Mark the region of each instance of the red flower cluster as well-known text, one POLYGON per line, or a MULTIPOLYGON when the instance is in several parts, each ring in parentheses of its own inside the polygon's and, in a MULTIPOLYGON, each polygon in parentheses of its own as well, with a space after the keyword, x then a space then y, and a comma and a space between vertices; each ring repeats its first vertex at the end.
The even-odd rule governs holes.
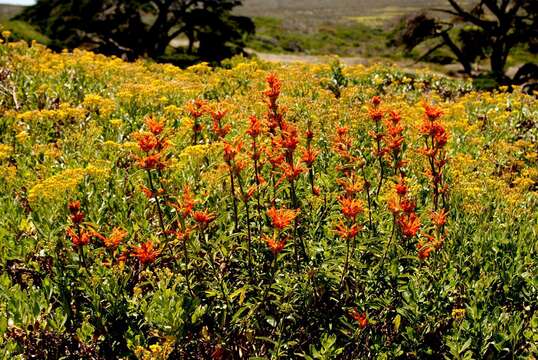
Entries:
POLYGON ((213 132, 218 139, 223 139, 231 130, 231 125, 229 124, 224 125, 222 124, 222 120, 228 111, 224 110, 211 110, 210 112, 213 124, 212 128, 213 132))
POLYGON ((83 212, 81 211, 80 210, 80 201, 76 200, 78 201, 70 201, 68 204, 68 208, 70 212, 70 217, 71 221, 75 224, 79 224, 83 221, 85 216, 83 212))
POLYGON ((203 128, 200 118, 208 111, 207 106, 207 102, 201 99, 197 99, 188 103, 186 107, 187 112, 188 112, 193 120, 192 131, 193 129, 193 145, 196 145, 198 142, 198 135, 202 132, 203 128))
POLYGON ((274 206, 267 211, 267 216, 271 219, 273 227, 281 231, 285 229, 290 225, 292 221, 294 221, 299 211, 288 209, 276 209, 274 206))
POLYGON ((443 196, 443 203, 445 203, 444 195, 447 189, 447 184, 445 183, 443 170, 447 162, 445 147, 448 141, 448 133, 439 119, 443 114, 442 110, 436 107, 423 103, 425 113, 423 122, 420 127, 420 131, 423 136, 425 145, 420 152, 427 157, 428 167, 426 173, 433 185, 433 199, 434 209, 437 210, 439 206, 440 196, 443 196))
POLYGON ((154 262, 158 256, 160 252, 156 249, 155 249, 152 241, 148 239, 148 241, 138 246, 133 246, 132 256, 137 258, 142 265, 147 265, 154 262))
POLYGON ((389 200, 388 207, 393 214, 400 229, 402 235, 407 238, 411 238, 416 236, 421 227, 421 223, 420 219, 415 212, 416 203, 409 198, 407 186, 405 182, 405 178, 402 174, 399 181, 395 186, 396 196, 389 200))
POLYGON ((138 143, 138 145, 140 150, 145 153, 145 156, 138 158, 138 163, 140 167, 147 170, 156 169, 162 169, 166 166, 161 160, 161 153, 168 145, 167 139, 163 136, 164 122, 159 122, 152 117, 148 117, 145 122, 150 132, 144 133, 142 132, 133 134, 138 143))
POLYGON ((358 324, 360 328, 361 329, 365 329, 368 324, 368 320, 366 312, 364 312, 360 313, 356 308, 351 311, 351 316, 358 324))
POLYGON ((264 237, 263 238, 270 250, 275 256, 279 254, 284 248, 287 242, 287 238, 285 237, 281 240, 280 241, 277 237, 275 233, 272 237, 270 236, 264 235, 264 237))

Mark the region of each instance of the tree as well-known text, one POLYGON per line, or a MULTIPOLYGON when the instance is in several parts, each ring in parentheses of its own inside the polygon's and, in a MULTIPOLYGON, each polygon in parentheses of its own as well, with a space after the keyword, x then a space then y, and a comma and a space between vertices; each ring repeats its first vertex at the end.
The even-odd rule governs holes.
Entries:
POLYGON ((132 59, 142 56, 158 59, 163 56, 171 41, 180 35, 185 34, 189 41, 188 51, 193 52, 193 43, 200 41, 199 54, 209 60, 222 60, 224 54, 228 56, 243 51, 245 34, 254 33, 254 23, 248 18, 231 15, 232 9, 241 4, 241 0, 132 0, 128 1, 110 0, 39 0, 37 4, 26 9, 18 18, 36 26, 48 36, 56 41, 57 46, 72 48, 82 46, 89 47, 98 52, 122 56, 132 59))
POLYGON ((421 58, 428 56, 436 50, 442 47, 447 47, 463 67, 465 73, 473 76, 473 64, 480 59, 489 58, 490 74, 499 83, 507 83, 518 79, 509 79, 505 72, 506 63, 510 51, 520 44, 528 44, 530 50, 535 51, 536 44, 538 37, 538 0, 481 0, 470 8, 466 8, 456 0, 448 0, 450 9, 432 9, 451 16, 450 21, 432 17, 425 13, 419 14, 409 21, 401 39, 409 51, 430 38, 438 41, 421 58))

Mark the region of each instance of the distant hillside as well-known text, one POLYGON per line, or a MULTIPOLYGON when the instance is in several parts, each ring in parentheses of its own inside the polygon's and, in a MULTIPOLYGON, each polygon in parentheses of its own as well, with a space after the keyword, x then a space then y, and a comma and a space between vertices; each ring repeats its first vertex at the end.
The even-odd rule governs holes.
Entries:
POLYGON ((0 20, 6 20, 16 15, 21 12, 24 7, 25 6, 17 5, 0 4, 0 20))
POLYGON ((446 1, 440 0, 295 0, 291 1, 287 0, 244 0, 244 4, 239 12, 246 15, 255 16, 288 17, 293 16, 296 21, 301 21, 307 18, 316 18, 324 21, 346 17, 371 16, 386 10, 394 11, 395 9, 408 10, 417 10, 431 7, 446 3, 446 1))

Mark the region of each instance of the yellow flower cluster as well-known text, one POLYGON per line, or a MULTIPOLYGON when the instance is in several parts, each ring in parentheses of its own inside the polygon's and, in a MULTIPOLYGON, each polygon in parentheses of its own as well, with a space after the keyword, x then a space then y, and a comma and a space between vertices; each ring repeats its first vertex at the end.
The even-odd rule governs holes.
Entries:
POLYGON ((83 180, 85 176, 92 176, 98 178, 106 176, 110 173, 110 168, 103 167, 109 164, 97 163, 96 165, 92 164, 89 165, 85 168, 79 168, 67 169, 57 174, 35 184, 28 192, 28 200, 34 204, 40 201, 59 201, 75 191, 77 187, 83 180))

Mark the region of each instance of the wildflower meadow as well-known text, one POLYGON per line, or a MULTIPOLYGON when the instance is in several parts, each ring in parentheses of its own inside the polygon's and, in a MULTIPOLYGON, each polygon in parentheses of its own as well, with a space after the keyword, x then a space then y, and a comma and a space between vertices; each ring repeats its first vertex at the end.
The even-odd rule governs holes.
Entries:
POLYGON ((515 88, 476 92, 471 83, 423 70, 412 71, 388 66, 281 64, 235 58, 214 69, 203 63, 184 69, 141 60, 132 63, 79 50, 57 54, 37 44, 6 41, 0 48, 0 355, 7 359, 536 359, 538 352, 538 99, 515 88))

